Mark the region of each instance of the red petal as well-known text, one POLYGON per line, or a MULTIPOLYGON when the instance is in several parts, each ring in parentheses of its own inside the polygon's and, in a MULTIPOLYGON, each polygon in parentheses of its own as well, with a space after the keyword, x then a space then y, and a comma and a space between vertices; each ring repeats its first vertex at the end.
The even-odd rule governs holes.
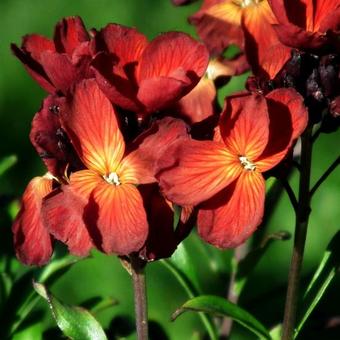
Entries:
POLYGON ((62 112, 62 121, 66 131, 71 140, 74 147, 87 168, 98 172, 103 175, 108 174, 115 171, 124 154, 125 144, 121 133, 119 129, 114 109, 106 96, 102 93, 94 80, 85 80, 77 85, 68 112, 62 112))
POLYGON ((168 199, 173 202, 182 206, 191 205, 195 205, 211 197, 224 188, 238 177, 242 169, 238 157, 232 154, 225 148, 223 144, 211 141, 203 141, 190 140, 186 141, 179 141, 167 150, 163 157, 158 162, 159 171, 157 175, 159 179, 161 188, 168 199))
POLYGON ((98 53, 91 64, 93 68, 97 82, 100 88, 110 100, 113 103, 129 111, 138 112, 143 110, 143 106, 137 99, 137 84, 132 80, 128 78, 128 74, 126 74, 125 70, 122 66, 116 65, 117 62, 113 56, 102 52, 103 53, 98 53))
POLYGON ((55 93, 56 91, 55 86, 51 82, 43 68, 41 64, 32 58, 30 54, 23 50, 18 48, 15 44, 11 44, 11 49, 13 53, 23 64, 26 70, 30 75, 43 89, 49 93, 55 93))
POLYGON ((120 172, 122 181, 125 182, 125 178, 132 177, 136 178, 136 182, 130 181, 130 183, 136 183, 143 184, 155 182, 156 163, 163 154, 173 143, 179 140, 185 140, 189 138, 187 130, 187 126, 182 120, 166 117, 153 123, 151 127, 142 134, 133 142, 132 147, 134 151, 130 152, 128 156, 123 159, 118 172, 120 172))
POLYGON ((148 227, 146 215, 143 205, 142 198, 138 190, 134 185, 128 184, 123 184, 117 186, 102 182, 94 190, 91 196, 84 215, 86 223, 90 226, 91 230, 95 230, 101 241, 101 245, 104 252, 109 253, 114 253, 120 255, 127 255, 140 249, 145 242, 148 232, 148 227))
POLYGON ((201 237, 208 242, 220 248, 235 248, 249 238, 261 222, 264 211, 265 187, 265 182, 263 177, 259 172, 253 171, 243 171, 240 177, 232 184, 205 203, 201 205, 198 215, 198 231, 201 237))
POLYGON ((292 144, 306 128, 308 120, 308 113, 306 108, 303 103, 303 99, 301 95, 297 93, 294 89, 278 89, 269 93, 266 97, 268 105, 270 121, 269 132, 270 130, 268 144, 263 152, 256 161, 257 165, 262 172, 270 169, 279 163, 284 158, 292 144))
POLYGON ((236 95, 232 97, 227 97, 219 125, 222 137, 229 151, 235 155, 247 157, 249 161, 254 161, 263 151, 267 145, 269 132, 269 121, 267 104, 264 97, 256 94, 249 95, 236 95))
POLYGON ((141 57, 137 70, 137 79, 140 86, 138 97, 143 103, 149 106, 149 111, 158 109, 168 105, 171 100, 175 100, 189 92, 198 82, 205 72, 208 64, 208 53, 205 47, 184 33, 174 32, 170 32, 161 35, 154 39, 145 49, 141 57), (160 96, 159 92, 166 91, 165 96, 160 96), (169 90, 166 89, 170 86, 169 90))
POLYGON ((258 4, 259 5, 246 7, 243 12, 242 19, 242 26, 244 30, 245 38, 245 48, 248 61, 251 66, 254 73, 257 74, 263 74, 270 77, 272 79, 290 57, 290 48, 287 47, 281 44, 274 29, 272 28, 272 24, 276 23, 276 20, 269 6, 267 1, 263 1, 258 4), (269 56, 268 55, 270 49, 271 53, 270 57, 273 57, 276 62, 276 69, 271 71, 268 64, 272 60, 268 60, 269 56), (274 54, 279 49, 278 55, 274 54), (279 60, 277 60, 277 56, 281 56, 279 60), (281 65, 277 65, 278 61, 281 65))
POLYGON ((101 45, 104 43, 106 50, 111 53, 118 58, 119 65, 124 66, 130 63, 137 63, 141 56, 141 55, 148 43, 147 38, 142 34, 138 32, 135 28, 131 28, 116 24, 109 24, 104 28, 97 34, 95 38, 97 46, 98 51, 102 51, 104 46, 101 45))
POLYGON ((89 233, 83 219, 84 209, 88 201, 83 197, 76 195, 71 185, 64 185, 61 190, 55 191, 46 197, 43 203, 42 210, 43 219, 47 229, 54 237, 67 245, 71 254, 78 256, 87 256, 89 252, 94 246, 89 233))
POLYGON ((175 108, 179 113, 186 118, 188 118, 191 124, 199 122, 215 114, 215 110, 216 90, 213 80, 203 77, 193 90, 190 91, 187 95, 180 99, 175 108))
POLYGON ((79 75, 76 67, 72 63, 69 57, 65 54, 61 54, 54 52, 50 52, 48 51, 41 54, 41 63, 47 75, 57 90, 59 90, 65 94, 76 81, 79 80, 79 75))
POLYGON ((54 37, 54 41, 56 46, 56 50, 60 53, 67 53, 70 57, 73 53, 73 52, 81 43, 89 40, 89 36, 87 32, 83 22, 81 18, 77 16, 73 17, 68 17, 63 19, 57 23, 55 30, 54 37))
POLYGON ((43 222, 41 214, 41 207, 43 198, 52 191, 52 180, 44 177, 35 177, 29 183, 23 195, 21 208, 13 224, 12 228, 14 236, 14 245, 17 257, 24 263, 30 265, 42 265, 48 262, 53 252, 51 237, 43 222))
POLYGON ((23 50, 29 52, 33 59, 39 62, 41 62, 41 54, 44 52, 49 51, 53 52, 55 51, 55 47, 53 42, 49 39, 45 37, 35 34, 31 34, 33 35, 28 35, 23 38, 22 47, 23 50))
POLYGON ((198 34, 208 48, 210 52, 213 56, 220 55, 227 46, 234 44, 242 48, 243 44, 243 33, 240 27, 241 10, 240 6, 229 0, 205 0, 201 9, 201 10, 189 18, 190 23, 196 26, 198 34))

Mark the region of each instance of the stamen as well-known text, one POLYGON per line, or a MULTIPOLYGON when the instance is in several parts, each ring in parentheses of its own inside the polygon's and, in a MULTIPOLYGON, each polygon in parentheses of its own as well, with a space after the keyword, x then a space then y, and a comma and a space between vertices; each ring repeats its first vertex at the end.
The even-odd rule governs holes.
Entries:
POLYGON ((256 165, 247 159, 247 157, 243 156, 239 156, 239 159, 241 164, 244 168, 246 170, 251 171, 255 171, 256 169, 256 165))
POLYGON ((115 186, 121 185, 121 183, 119 179, 118 174, 116 172, 112 172, 108 175, 109 176, 105 175, 102 177, 110 184, 117 185, 115 186))

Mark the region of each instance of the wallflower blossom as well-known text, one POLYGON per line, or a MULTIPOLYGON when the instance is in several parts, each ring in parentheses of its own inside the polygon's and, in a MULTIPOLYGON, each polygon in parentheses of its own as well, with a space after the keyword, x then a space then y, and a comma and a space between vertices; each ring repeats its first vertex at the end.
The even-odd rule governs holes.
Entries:
POLYGON ((276 17, 278 22, 274 27, 282 43, 288 46, 317 53, 319 49, 334 50, 339 51, 339 32, 340 4, 340 0, 269 0, 270 5, 276 17))
POLYGON ((97 54, 92 64, 100 88, 113 103, 124 109, 138 113, 140 118, 169 106, 187 94, 199 81, 204 74, 208 64, 208 53, 204 45, 197 42, 186 34, 178 32, 170 32, 162 34, 149 43, 145 36, 134 29, 114 24, 110 24, 97 33, 95 39, 97 54))
POLYGON ((92 52, 90 38, 80 17, 66 17, 56 24, 53 41, 38 34, 24 36, 21 49, 14 44, 10 45, 14 54, 24 65, 27 71, 32 77, 43 89, 52 94, 59 92, 66 94, 70 87, 82 79, 91 77, 90 63, 92 59, 92 52))
POLYGON ((155 182, 153 166, 157 155, 182 134, 186 133, 185 124, 177 121, 172 124, 164 122, 167 128, 159 127, 160 134, 152 134, 150 130, 144 135, 139 137, 139 141, 127 151, 123 137, 119 129, 115 112, 110 102, 101 91, 94 80, 85 80, 78 84, 75 89, 74 95, 64 111, 61 115, 62 125, 76 151, 86 168, 82 170, 73 172, 70 176, 68 184, 62 185, 60 189, 52 193, 45 199, 42 207, 45 225, 51 234, 57 239, 67 244, 71 252, 77 255, 85 256, 93 246, 106 253, 114 253, 120 255, 126 255, 140 250, 147 239, 149 231, 148 219, 140 189, 136 186, 155 182))
POLYGON ((280 42, 275 31, 272 27, 277 21, 269 5, 267 0, 205 0, 200 10, 190 18, 190 22, 197 27, 198 33, 207 46, 213 56, 221 54, 226 47, 233 44, 238 46, 241 50, 245 51, 248 62, 254 74, 266 74, 272 79, 281 68, 273 68, 272 59, 279 59, 281 66, 290 58, 290 49, 280 42))
POLYGON ((303 131, 307 123, 307 111, 303 104, 303 98, 292 89, 279 89, 271 92, 265 97, 254 94, 244 94, 227 98, 225 107, 213 141, 202 141, 192 140, 185 143, 175 143, 166 153, 166 157, 161 157, 158 164, 158 175, 161 188, 168 199, 179 205, 198 205, 198 231, 202 238, 218 247, 224 248, 235 247, 247 239, 261 222, 263 214, 265 194, 265 182, 262 174, 275 166, 285 157, 293 142, 303 131))

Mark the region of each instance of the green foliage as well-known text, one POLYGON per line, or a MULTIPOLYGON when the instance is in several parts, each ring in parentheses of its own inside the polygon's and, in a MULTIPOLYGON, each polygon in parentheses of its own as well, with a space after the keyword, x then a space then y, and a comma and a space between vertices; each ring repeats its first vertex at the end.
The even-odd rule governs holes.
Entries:
POLYGON ((68 306, 60 302, 60 301, 47 291, 46 287, 42 284, 35 282, 34 287, 37 293, 47 301, 51 309, 54 318, 58 326, 65 336, 75 340, 106 340, 107 338, 104 331, 98 322, 88 311, 83 308, 75 306, 68 306))
POLYGON ((211 314, 218 316, 225 316, 230 317, 234 320, 242 325, 255 334, 260 338, 271 339, 268 330, 253 316, 245 310, 238 306, 221 297, 217 296, 206 295, 202 295, 194 298, 186 302, 172 315, 172 319, 176 319, 180 315, 187 311, 203 312, 211 314))

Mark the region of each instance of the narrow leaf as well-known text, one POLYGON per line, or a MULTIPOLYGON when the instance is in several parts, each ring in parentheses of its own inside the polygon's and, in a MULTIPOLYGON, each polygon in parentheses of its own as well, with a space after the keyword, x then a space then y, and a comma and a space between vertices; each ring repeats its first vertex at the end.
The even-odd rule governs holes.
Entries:
POLYGON ((0 176, 1 176, 17 162, 17 157, 14 155, 9 156, 5 157, 0 160, 0 176))
POLYGON ((64 335, 72 339, 87 340, 106 340, 107 338, 100 324, 88 311, 83 308, 75 306, 68 306, 61 303, 61 302, 48 292, 44 285, 34 282, 34 287, 38 294, 44 298, 48 303, 52 311, 53 316, 59 328, 60 328, 64 335))
POLYGON ((340 250, 339 246, 340 242, 340 230, 335 235, 330 242, 316 271, 309 285, 303 298, 303 303, 302 312, 300 316, 297 328, 295 329, 294 338, 296 338, 303 327, 306 321, 322 297, 328 287, 336 275, 340 268, 340 250))
POLYGON ((207 295, 202 295, 189 300, 180 307, 172 316, 172 320, 176 319, 180 315, 187 311, 203 312, 219 316, 226 317, 224 316, 231 317, 235 321, 242 325, 260 338, 271 339, 270 335, 267 329, 253 316, 248 312, 240 307, 219 296, 207 295))

